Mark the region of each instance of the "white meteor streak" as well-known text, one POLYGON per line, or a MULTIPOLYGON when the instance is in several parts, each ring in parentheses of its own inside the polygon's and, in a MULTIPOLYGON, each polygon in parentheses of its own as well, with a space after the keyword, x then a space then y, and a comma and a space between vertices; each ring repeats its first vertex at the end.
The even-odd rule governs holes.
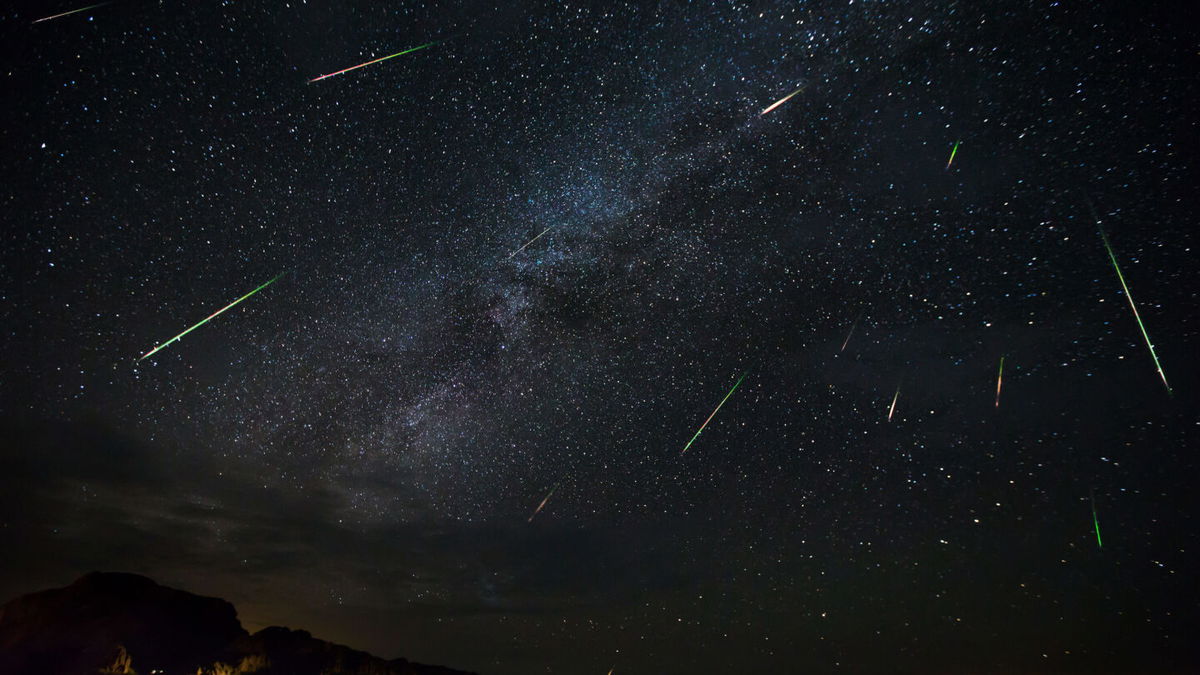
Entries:
POLYGON ((510 259, 522 251, 542 236, 547 232, 551 230, 554 226, 548 227, 532 239, 527 242, 515 251, 511 253, 508 257, 510 259))
POLYGON ((101 7, 110 3, 109 1, 100 3, 77 9, 69 11, 35 20, 31 23, 38 23, 51 20, 101 7))

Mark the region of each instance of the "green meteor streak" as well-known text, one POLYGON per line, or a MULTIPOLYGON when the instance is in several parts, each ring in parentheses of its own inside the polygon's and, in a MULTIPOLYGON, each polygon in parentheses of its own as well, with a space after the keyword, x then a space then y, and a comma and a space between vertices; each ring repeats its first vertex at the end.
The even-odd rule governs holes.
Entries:
POLYGON ((180 334, 156 347, 138 359, 138 362, 149 357, 171 344, 179 340, 186 335, 236 305, 268 286, 283 276, 286 272, 280 274, 224 307, 180 334))
POLYGON ((956 141, 952 149, 951 156, 950 154, 949 160, 946 166, 946 169, 949 169, 956 155, 957 150, 962 141, 956 141))
POLYGON ((1105 231, 1100 227, 1100 234, 1104 245, 1121 284, 1136 321, 1143 336, 1153 360, 1157 371, 1168 393, 1172 393, 1161 364, 1131 295, 1105 231))
POLYGON ((1095 506, 1094 491, 1091 500, 1092 513, 1093 517, 1095 531, 1097 540, 1098 548, 1102 548, 1102 544, 1099 525, 1095 506))
POLYGON ((686 453, 687 451, 717 413, 723 405, 737 389, 749 372, 743 374, 714 410, 707 420, 701 426, 685 446, 680 454, 686 453))

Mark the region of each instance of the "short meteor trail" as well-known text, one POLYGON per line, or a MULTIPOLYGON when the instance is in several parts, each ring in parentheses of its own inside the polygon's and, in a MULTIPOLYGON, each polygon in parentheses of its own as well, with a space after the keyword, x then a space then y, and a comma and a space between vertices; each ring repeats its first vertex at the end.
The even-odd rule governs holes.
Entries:
POLYGON ((892 420, 894 412, 900 391, 900 388, 898 387, 890 407, 887 420, 888 420, 889 424, 892 420))
POLYGON ((862 314, 860 313, 859 317, 857 317, 853 323, 843 344, 838 352, 844 352, 845 349, 855 329, 858 322, 861 318, 862 314))
POLYGON ((760 116, 765 115, 778 107, 796 95, 802 92, 805 87, 801 87, 769 106, 760 113, 760 116))
POLYGON ((310 84, 318 81, 338 75, 360 68, 384 61, 399 56, 420 50, 435 45, 439 41, 434 41, 387 56, 376 59, 331 73, 308 80, 310 84))
POLYGON ((723 405, 740 385, 748 373, 742 375, 732 388, 722 400, 685 446, 680 454, 686 453, 687 451, 717 413, 723 405))
POLYGON ((550 498, 554 493, 556 491, 559 484, 556 483, 537 507, 533 513, 532 513, 527 522, 532 522, 533 518, 542 510, 550 498))
POLYGON ((1137 323, 1146 343, 1155 365, 1157 371, 1168 393, 1172 393, 1161 364, 1131 295, 1107 236, 1101 226, 1100 233, 1103 242, 1123 289, 1137 323))
POLYGON ((948 161, 945 169, 949 169, 956 155, 958 148, 962 141, 956 141, 953 147, 948 161))
POLYGON ((995 400, 995 407, 999 407, 1002 382, 1002 377, 1004 361, 1004 357, 1001 355, 997 382, 995 400))
POLYGON ((77 9, 50 16, 35 20, 31 23, 37 23, 51 20, 75 14, 104 6, 111 3, 111 0, 108 2, 104 2, 77 9))
POLYGON ((1099 525, 1098 524, 1098 519, 1095 504, 1094 489, 1091 494, 1091 503, 1094 526, 1097 540, 1098 548, 1102 548, 1102 544, 1099 525))
POLYGON ((179 340, 192 331, 210 321, 214 318, 253 295, 282 277, 285 273, 280 274, 239 298, 183 332, 167 341, 154 348, 138 359, 138 362, 149 357, 171 344, 179 340))
POLYGON ((522 251, 527 247, 533 243, 547 232, 554 228, 553 224, 552 226, 548 227, 532 239, 527 242, 515 251, 511 253, 508 257, 510 259, 522 251))

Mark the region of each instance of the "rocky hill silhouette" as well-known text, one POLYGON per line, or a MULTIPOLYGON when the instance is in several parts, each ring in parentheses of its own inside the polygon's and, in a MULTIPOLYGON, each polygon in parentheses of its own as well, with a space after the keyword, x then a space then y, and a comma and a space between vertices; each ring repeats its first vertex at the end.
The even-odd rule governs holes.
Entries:
POLYGON ((151 675, 470 675, 462 671, 413 663, 400 659, 388 661, 350 648, 314 638, 306 631, 271 626, 251 635, 239 623, 234 606, 223 599, 200 596, 160 585, 148 578, 134 574, 93 572, 63 588, 46 590, 19 597, 0 607, 0 674, 79 675, 114 674, 151 675))

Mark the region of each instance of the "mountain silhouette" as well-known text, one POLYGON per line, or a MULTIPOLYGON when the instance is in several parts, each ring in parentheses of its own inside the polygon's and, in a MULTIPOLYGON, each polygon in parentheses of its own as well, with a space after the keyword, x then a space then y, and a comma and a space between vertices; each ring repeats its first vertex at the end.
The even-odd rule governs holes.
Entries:
POLYGON ((15 675, 84 675, 109 674, 152 675, 470 675, 464 671, 412 663, 403 659, 385 660, 360 651, 314 638, 306 631, 271 626, 251 635, 239 623, 234 605, 222 599, 201 596, 160 585, 146 577, 134 574, 91 572, 66 587, 37 592, 17 598, 0 607, 0 673, 15 675))

